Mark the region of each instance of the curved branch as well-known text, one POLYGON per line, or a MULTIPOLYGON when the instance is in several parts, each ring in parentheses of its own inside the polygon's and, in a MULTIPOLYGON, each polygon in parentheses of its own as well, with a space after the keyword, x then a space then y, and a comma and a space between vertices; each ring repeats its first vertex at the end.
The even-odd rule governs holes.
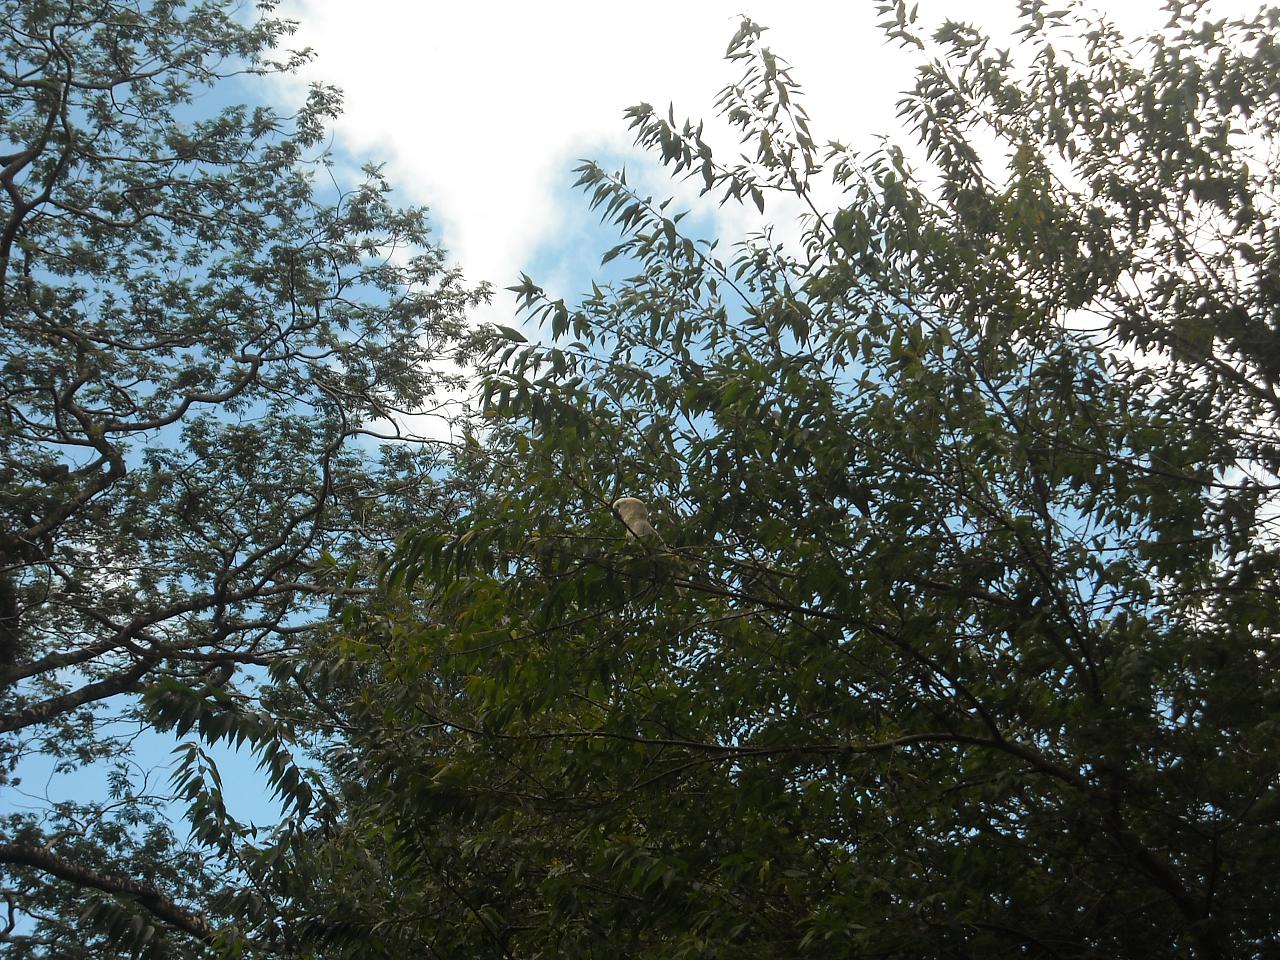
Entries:
POLYGON ((174 901, 150 885, 126 878, 98 872, 69 862, 40 847, 6 843, 0 845, 0 863, 32 867, 73 884, 127 897, 170 926, 195 937, 208 944, 215 944, 217 931, 205 916, 185 910, 174 901))
POLYGON ((128 670, 61 695, 47 699, 16 713, 0 716, 0 733, 10 732, 45 721, 83 705, 129 691, 156 662, 153 657, 140 661, 128 670))

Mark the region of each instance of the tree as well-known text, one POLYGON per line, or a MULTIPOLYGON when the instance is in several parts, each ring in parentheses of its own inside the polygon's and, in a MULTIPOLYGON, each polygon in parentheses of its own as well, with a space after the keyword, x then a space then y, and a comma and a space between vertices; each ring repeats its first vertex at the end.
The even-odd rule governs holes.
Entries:
POLYGON ((432 477, 446 443, 377 443, 418 439, 405 425, 442 414, 448 380, 436 362, 457 350, 465 309, 487 294, 466 288, 430 239, 423 209, 397 209, 377 167, 349 186, 326 157, 325 126, 340 108, 336 89, 314 86, 297 114, 227 103, 238 96, 266 99, 261 77, 293 70, 307 54, 274 52, 292 28, 265 1, 249 11, 226 3, 177 0, 27 0, 3 4, 0 75, 3 145, 0 150, 0 365, 0 768, 12 791, 24 757, 41 753, 67 768, 95 760, 114 763, 110 797, 5 813, 0 850, 10 956, 198 955, 213 942, 231 946, 270 913, 249 882, 270 862, 273 846, 228 815, 200 740, 187 742, 178 784, 205 848, 180 842, 167 815, 165 778, 141 784, 130 767, 132 738, 149 729, 259 748, 268 780, 294 812, 308 809, 308 776, 292 761, 290 719, 260 711, 254 693, 277 658, 305 647, 343 599, 369 587, 346 572, 353 559, 382 549, 446 495, 432 477))
POLYGON ((477 479, 477 500, 462 518, 426 525, 396 555, 379 602, 353 605, 324 669, 351 679, 345 742, 328 760, 345 812, 300 863, 326 903, 307 929, 333 944, 375 933, 385 956, 624 957, 1263 956, 1276 950, 1280 747, 1277 743, 1277 325, 1280 313, 1275 104, 1280 10, 1237 21, 1207 19, 1202 3, 1170 3, 1168 25, 1134 45, 1102 19, 1024 2, 1016 48, 1000 52, 974 28, 949 21, 927 42, 902 3, 884 5, 888 37, 928 53, 900 111, 919 144, 914 159, 892 145, 863 156, 813 137, 789 68, 744 20, 727 53, 745 72, 722 92, 718 109, 742 132, 748 155, 724 164, 698 127, 642 105, 628 112, 639 142, 722 201, 803 205, 802 239, 789 244, 767 229, 729 252, 683 232, 680 213, 588 162, 579 181, 623 238, 605 257, 633 264, 629 279, 597 286, 577 305, 551 300, 527 277, 516 290, 546 339, 498 331, 487 375, 489 451, 457 466, 477 479), (641 498, 666 547, 660 556, 631 539, 609 507, 622 494, 641 498))

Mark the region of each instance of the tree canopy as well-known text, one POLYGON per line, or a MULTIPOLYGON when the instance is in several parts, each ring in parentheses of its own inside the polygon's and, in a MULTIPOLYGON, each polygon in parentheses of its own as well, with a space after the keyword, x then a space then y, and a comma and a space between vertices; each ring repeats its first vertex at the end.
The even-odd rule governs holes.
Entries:
POLYGON ((296 114, 235 102, 271 100, 265 77, 294 69, 307 54, 276 51, 292 29, 271 7, 176 0, 12 0, 0 6, 0 665, 0 785, 13 799, 24 758, 43 753, 65 769, 93 761, 111 764, 110 795, 41 806, 29 796, 6 810, 0 832, 4 940, 9 957, 113 957, 137 948, 154 956, 199 955, 202 944, 235 944, 237 923, 263 911, 250 894, 255 858, 271 845, 228 817, 220 797, 190 778, 208 769, 200 741, 187 741, 177 798, 202 815, 219 809, 219 824, 188 844, 171 817, 169 784, 135 776, 130 746, 140 731, 197 732, 204 741, 251 742, 261 750, 267 780, 300 812, 307 808, 306 778, 291 758, 289 716, 257 711, 256 692, 271 662, 308 644, 345 598, 370 586, 345 575, 350 560, 385 548, 436 500, 440 445, 378 446, 441 402, 441 360, 457 350, 465 309, 486 293, 466 288, 430 239, 423 209, 398 209, 375 166, 353 181, 327 159, 326 125, 340 110, 337 90, 314 86, 296 114))
POLYGON ((642 103, 626 112, 640 146, 714 202, 743 205, 769 224, 747 238, 702 236, 674 198, 641 194, 624 173, 583 162, 578 185, 621 237, 583 297, 563 302, 524 276, 515 287, 527 324, 463 333, 463 312, 478 300, 430 242, 423 211, 397 209, 376 166, 353 187, 327 162, 323 134, 339 96, 319 86, 296 115, 224 104, 304 55, 274 53, 289 32, 267 3, 251 21, 217 3, 39 0, 5 8, 1 93, 0 362, 0 750, 10 779, 33 751, 73 764, 117 758, 110 796, 3 814, 0 930, 13 957, 991 957, 1269 956, 1279 947, 1280 771, 1278 440, 1280 10, 1216 20, 1204 3, 1170 1, 1166 26, 1137 41, 1077 5, 1024 0, 1011 50, 956 21, 925 37, 905 3, 882 3, 885 36, 920 63, 900 110, 907 142, 860 153, 815 134, 792 69, 744 19, 726 51, 735 75, 714 105, 743 143, 726 151, 699 124, 642 103), (475 358, 479 416, 454 420, 455 442, 378 444, 442 401, 439 357, 475 358), (237 821, 209 748, 222 742, 252 746, 285 819, 267 831, 237 821), (129 775, 129 741, 137 729, 187 736, 173 783, 193 834, 184 842, 165 793, 129 775))
POLYGON ((1133 42, 1100 17, 1023 2, 1017 46, 1005 52, 961 22, 920 37, 905 4, 884 4, 886 36, 923 58, 900 114, 915 143, 858 154, 814 135, 792 70, 744 20, 726 54, 740 72, 716 103, 746 147, 727 161, 696 124, 642 104, 627 112, 640 144, 719 201, 802 214, 797 238, 784 221, 734 246, 690 232, 674 201, 637 194, 625 176, 586 162, 579 183, 622 240, 605 255, 630 273, 566 304, 526 279, 516 288, 538 340, 508 328, 494 332, 485 373, 486 426, 453 464, 474 498, 457 518, 428 522, 401 544, 377 597, 350 605, 325 657, 296 662, 293 676, 327 691, 333 809, 295 863, 312 897, 294 929, 333 956, 653 957, 1264 956, 1277 949, 1280 786, 1276 510, 1280 224, 1277 220, 1277 9, 1242 20, 1210 19, 1201 3, 1171 2, 1165 27, 1133 42), (632 535, 610 505, 624 495, 642 500, 659 537, 632 535))

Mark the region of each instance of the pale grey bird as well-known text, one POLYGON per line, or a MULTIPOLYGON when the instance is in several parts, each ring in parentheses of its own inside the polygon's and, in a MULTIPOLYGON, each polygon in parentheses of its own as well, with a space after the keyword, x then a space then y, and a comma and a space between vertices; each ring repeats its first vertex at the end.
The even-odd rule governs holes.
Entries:
POLYGON ((612 504, 612 508, 621 520, 626 528, 628 538, 652 541, 658 544, 662 543, 661 537, 648 519, 647 507, 643 501, 637 498, 628 496, 619 498, 612 504))
MULTIPOLYGON (((686 562, 668 549, 649 519, 646 505, 641 499, 627 496, 619 498, 611 505, 613 510, 625 526, 627 538, 639 540, 652 550, 676 561, 676 566, 681 576, 685 575, 686 562)), ((677 593, 682 596, 686 593, 686 587, 678 581, 675 585, 677 593)))

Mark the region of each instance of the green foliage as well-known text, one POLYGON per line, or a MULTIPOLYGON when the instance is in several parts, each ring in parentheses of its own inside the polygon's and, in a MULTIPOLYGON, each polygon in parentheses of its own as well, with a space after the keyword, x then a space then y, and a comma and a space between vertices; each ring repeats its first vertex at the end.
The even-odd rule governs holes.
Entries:
POLYGON ((1128 44, 1105 22, 1027 2, 1016 50, 997 51, 973 28, 950 22, 926 42, 902 4, 884 7, 891 38, 931 51, 900 111, 920 146, 918 164, 896 146, 861 155, 814 139, 789 69, 745 20, 727 54, 744 72, 718 102, 747 145, 743 160, 723 165, 697 126, 640 106, 628 111, 639 142, 718 199, 804 210, 798 242, 768 230, 731 249, 683 234, 680 214, 591 163, 578 170, 592 205, 618 226, 633 275, 568 306, 525 278, 515 289, 546 340, 495 332, 486 384, 489 447, 457 462, 476 494, 466 516, 407 538, 389 570, 384 597, 349 614, 334 655, 367 678, 349 700, 344 744, 329 757, 345 810, 306 867, 325 905, 304 928, 340 955, 553 957, 1264 956, 1276 950, 1278 751, 1275 341, 1279 317, 1274 10, 1242 22, 1202 20, 1201 4, 1172 4, 1168 26, 1141 44, 1128 44), (621 494, 645 499, 667 549, 630 542, 608 505, 621 494))
POLYGON ((464 287, 430 239, 424 210, 397 208, 377 167, 342 186, 324 153, 325 130, 341 104, 337 90, 317 85, 292 117, 265 106, 226 105, 237 96, 261 97, 260 77, 293 69, 306 55, 277 51, 292 25, 271 16, 274 2, 246 5, 180 0, 9 0, 0 19, 0 728, 0 781, 13 788, 25 755, 51 755, 64 769, 95 760, 114 765, 122 783, 111 816, 91 802, 7 814, 0 861, 13 922, 3 934, 12 957, 200 956, 270 939, 274 908, 251 889, 283 854, 287 830, 265 842, 230 816, 204 746, 221 741, 257 749, 270 787, 299 818, 313 809, 311 778, 291 758, 297 731, 254 701, 267 667, 307 646, 349 597, 372 589, 358 567, 434 507, 440 448, 415 442, 384 447, 416 414, 431 414, 447 381, 436 360, 455 358, 466 308, 487 294, 464 287), (175 784, 207 861, 166 834, 167 785, 131 786, 130 744, 139 729, 191 734, 175 784))

